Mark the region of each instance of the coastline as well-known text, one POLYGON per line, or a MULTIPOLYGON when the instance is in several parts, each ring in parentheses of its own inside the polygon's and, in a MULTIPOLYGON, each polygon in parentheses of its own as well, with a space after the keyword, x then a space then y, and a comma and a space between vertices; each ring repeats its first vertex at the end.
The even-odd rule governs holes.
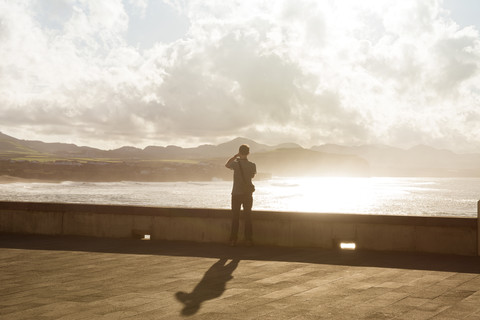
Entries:
POLYGON ((125 182, 123 181, 136 182, 188 182, 193 181, 198 182, 221 181, 228 181, 223 179, 214 177, 211 179, 199 179, 195 180, 183 179, 167 179, 163 180, 159 179, 132 179, 134 180, 126 179, 48 179, 28 178, 24 178, 7 175, 0 175, 0 184, 19 183, 48 183, 55 184, 64 182, 68 181, 81 182, 106 183, 125 182))
POLYGON ((58 183, 63 182, 60 180, 56 180, 36 179, 30 179, 17 177, 6 175, 0 175, 0 184, 19 183, 58 183))

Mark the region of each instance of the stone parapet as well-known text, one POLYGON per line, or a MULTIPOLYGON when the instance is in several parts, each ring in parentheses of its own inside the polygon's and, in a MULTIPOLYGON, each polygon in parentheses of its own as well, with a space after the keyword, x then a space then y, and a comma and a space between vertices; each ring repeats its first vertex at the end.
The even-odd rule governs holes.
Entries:
POLYGON ((480 256, 480 201, 478 201, 477 204, 477 255, 480 256))
MULTIPOLYGON (((356 243, 356 249, 389 251, 420 252, 480 256, 480 240, 478 236, 480 225, 477 218, 373 215, 356 214, 254 211, 253 216, 254 241, 255 245, 302 247, 337 248, 342 241, 356 243)), ((150 236, 152 240, 167 240, 226 243, 229 237, 231 218, 230 210, 216 209, 166 208, 134 206, 17 202, 0 202, 0 233, 38 234, 53 235, 69 235, 118 238, 150 236)))

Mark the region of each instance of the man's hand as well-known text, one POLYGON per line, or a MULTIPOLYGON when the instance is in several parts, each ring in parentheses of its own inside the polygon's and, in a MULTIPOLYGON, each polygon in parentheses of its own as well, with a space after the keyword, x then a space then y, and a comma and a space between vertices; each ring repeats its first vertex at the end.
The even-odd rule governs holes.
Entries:
POLYGON ((230 158, 225 165, 225 167, 229 168, 230 170, 231 168, 231 166, 230 166, 232 162, 236 160, 236 159, 240 157, 240 155, 238 152, 237 154, 230 158))

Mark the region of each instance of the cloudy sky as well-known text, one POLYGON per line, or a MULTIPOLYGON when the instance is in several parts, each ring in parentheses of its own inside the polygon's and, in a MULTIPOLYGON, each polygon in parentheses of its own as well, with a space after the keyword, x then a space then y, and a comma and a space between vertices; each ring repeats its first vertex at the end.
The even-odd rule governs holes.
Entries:
POLYGON ((238 136, 244 136, 268 144, 295 142, 307 147, 328 143, 351 145, 380 143, 405 148, 421 144, 463 152, 480 152, 480 0, 368 0, 362 1, 234 0, 0 0, 0 131, 18 138, 68 142, 108 149, 128 145, 140 146, 176 144, 190 146, 206 143, 221 143, 238 136))

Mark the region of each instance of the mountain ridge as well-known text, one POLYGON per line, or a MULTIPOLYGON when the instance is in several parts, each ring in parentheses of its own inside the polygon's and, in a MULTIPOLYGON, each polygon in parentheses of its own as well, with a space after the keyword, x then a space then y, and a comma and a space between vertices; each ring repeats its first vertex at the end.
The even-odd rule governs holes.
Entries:
MULTIPOLYGON (((408 149, 403 149, 385 145, 373 145, 345 146, 334 144, 318 145, 308 149, 294 143, 284 143, 272 146, 260 143, 248 138, 240 137, 216 145, 208 144, 185 148, 173 145, 163 146, 147 146, 143 149, 132 146, 124 146, 116 149, 106 150, 60 142, 48 143, 36 140, 21 140, 7 135, 0 132, 0 159, 32 159, 43 158, 77 159, 81 158, 90 159, 115 159, 119 161, 162 160, 215 160, 218 164, 237 152, 238 146, 245 143, 251 146, 251 158, 271 167, 277 167, 278 157, 282 157, 283 167, 289 167, 291 163, 298 166, 314 166, 316 172, 323 172, 317 166, 320 162, 331 168, 335 167, 335 159, 343 163, 340 167, 350 161, 355 173, 374 176, 480 176, 480 153, 460 154, 444 149, 438 149, 424 145, 418 145, 408 149), (345 156, 352 157, 347 162, 345 156), (303 152, 304 150, 311 151, 316 153, 303 152), (273 160, 277 156, 277 163, 273 160)), ((308 171, 296 170, 306 173, 308 171)))

